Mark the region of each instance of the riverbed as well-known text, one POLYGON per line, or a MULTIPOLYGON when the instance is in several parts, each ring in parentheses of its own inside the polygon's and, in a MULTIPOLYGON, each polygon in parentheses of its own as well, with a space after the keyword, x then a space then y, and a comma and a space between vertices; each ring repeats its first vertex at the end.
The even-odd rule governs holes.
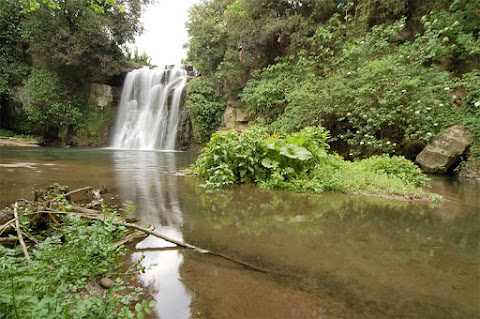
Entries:
POLYGON ((390 317, 427 318, 480 318, 480 187, 478 183, 442 177, 433 177, 428 190, 443 195, 442 203, 407 202, 332 193, 320 194, 305 194, 261 190, 246 185, 226 190, 206 190, 199 187, 200 180, 179 174, 195 161, 197 154, 184 152, 133 151, 100 149, 0 148, 0 203, 2 207, 19 198, 31 198, 32 191, 56 183, 67 185, 72 189, 89 185, 96 188, 105 185, 109 190, 106 201, 120 207, 129 200, 138 207, 136 214, 143 223, 154 224, 158 231, 170 237, 256 265, 268 272, 258 272, 219 258, 177 248, 157 238, 149 237, 130 249, 128 261, 141 260, 147 271, 137 277, 138 283, 145 286, 157 302, 155 313, 158 318, 381 318, 390 317))

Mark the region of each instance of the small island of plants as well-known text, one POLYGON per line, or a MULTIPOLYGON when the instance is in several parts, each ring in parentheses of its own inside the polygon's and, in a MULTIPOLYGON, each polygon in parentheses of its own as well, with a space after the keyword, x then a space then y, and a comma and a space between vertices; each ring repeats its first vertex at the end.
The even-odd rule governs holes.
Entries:
POLYGON ((422 187, 428 179, 417 166, 403 157, 383 155, 352 162, 344 160, 341 156, 329 153, 328 137, 330 133, 321 127, 307 127, 298 132, 282 135, 277 133, 268 134, 265 129, 257 127, 238 133, 233 130, 214 133, 210 141, 191 169, 193 173, 206 178, 203 187, 210 188, 226 187, 237 183, 252 183, 259 187, 267 189, 281 189, 299 191, 309 191, 319 193, 326 191, 379 195, 390 195, 414 198, 423 197, 422 187))

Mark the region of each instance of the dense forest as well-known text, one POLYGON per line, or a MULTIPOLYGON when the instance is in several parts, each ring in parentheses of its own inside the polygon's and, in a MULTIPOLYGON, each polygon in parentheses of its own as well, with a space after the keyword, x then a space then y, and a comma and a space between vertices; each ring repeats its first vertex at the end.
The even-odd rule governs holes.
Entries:
POLYGON ((480 2, 476 0, 413 1, 409 0, 322 1, 212 0, 195 5, 190 11, 190 19, 187 25, 191 38, 188 44, 188 62, 197 67, 202 76, 189 84, 187 106, 190 110, 196 141, 205 142, 220 123, 224 108, 228 100, 235 100, 249 115, 253 122, 266 128, 268 132, 286 134, 298 131, 305 127, 321 125, 330 131, 329 143, 334 150, 348 159, 363 158, 378 154, 401 154, 411 159, 442 130, 457 123, 463 123, 474 137, 475 143, 470 149, 468 165, 477 167, 480 159, 480 39, 480 2))
MULTIPOLYGON (((330 132, 329 145, 346 159, 363 158, 378 154, 403 155, 411 159, 441 131, 455 124, 464 124, 474 138, 467 166, 480 167, 480 39, 480 1, 474 0, 413 1, 409 0, 365 1, 317 0, 294 1, 290 0, 204 0, 192 7, 187 25, 189 35, 187 63, 197 68, 201 75, 188 84, 186 104, 193 126, 193 137, 197 143, 204 144, 219 127, 227 102, 232 101, 248 114, 250 122, 263 127, 270 133, 289 134, 310 126, 322 126, 330 132)), ((22 134, 42 136, 45 144, 88 146, 106 144, 116 108, 100 108, 89 105, 90 84, 97 82, 121 87, 125 72, 149 62, 148 56, 129 51, 127 46, 141 30, 141 9, 151 0, 69 1, 29 1, 5 0, 0 3, 0 89, 1 135, 22 134)))
POLYGON ((51 144, 60 143, 61 139, 66 144, 88 143, 100 139, 108 134, 105 130, 114 117, 112 110, 101 110, 89 106, 88 101, 90 84, 95 82, 106 83, 121 86, 124 74, 134 67, 131 62, 146 62, 145 56, 139 56, 137 52, 128 52, 127 46, 141 30, 140 18, 142 8, 151 0, 71 1, 34 1, 2 0, 0 4, 0 104, 2 136, 11 132, 40 136, 44 137, 46 143, 51 144))

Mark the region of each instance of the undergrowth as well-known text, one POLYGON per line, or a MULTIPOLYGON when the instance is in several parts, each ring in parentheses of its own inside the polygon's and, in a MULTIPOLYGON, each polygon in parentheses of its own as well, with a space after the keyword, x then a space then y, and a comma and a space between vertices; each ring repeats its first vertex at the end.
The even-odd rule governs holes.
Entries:
MULTIPOLYGON (((106 212, 104 221, 87 221, 75 215, 66 215, 59 217, 60 223, 47 232, 37 233, 30 237, 36 237, 39 243, 34 245, 31 255, 32 260, 27 262, 20 247, 9 248, 0 244, 0 318, 133 318, 142 318, 146 312, 151 313, 152 303, 138 303, 135 311, 131 309, 142 295, 142 289, 126 285, 120 276, 128 273, 132 274, 138 271, 136 264, 127 271, 122 272, 119 258, 125 254, 125 246, 113 245, 126 234, 126 227, 114 225, 113 221, 116 216, 115 212, 106 212), (99 290, 93 283, 101 277, 115 278, 113 287, 108 290, 99 290)), ((21 216, 21 227, 24 232, 31 233, 27 216, 31 212, 24 210, 21 216)))
POLYGON ((202 187, 211 188, 225 187, 238 183, 253 183, 261 188, 316 192, 333 191, 406 196, 422 196, 422 188, 428 179, 413 163, 400 156, 376 156, 356 162, 350 162, 335 154, 329 154, 327 140, 330 134, 321 127, 307 127, 299 132, 286 135, 268 134, 261 128, 253 128, 240 133, 232 131, 214 133, 204 152, 192 167, 192 172, 207 179, 202 187))

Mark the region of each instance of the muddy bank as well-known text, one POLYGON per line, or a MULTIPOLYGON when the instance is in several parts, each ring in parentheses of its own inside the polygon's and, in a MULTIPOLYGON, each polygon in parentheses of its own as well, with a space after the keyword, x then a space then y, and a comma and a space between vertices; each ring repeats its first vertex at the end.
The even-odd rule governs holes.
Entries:
POLYGON ((15 137, 0 137, 0 147, 39 147, 38 142, 34 140, 15 137))

